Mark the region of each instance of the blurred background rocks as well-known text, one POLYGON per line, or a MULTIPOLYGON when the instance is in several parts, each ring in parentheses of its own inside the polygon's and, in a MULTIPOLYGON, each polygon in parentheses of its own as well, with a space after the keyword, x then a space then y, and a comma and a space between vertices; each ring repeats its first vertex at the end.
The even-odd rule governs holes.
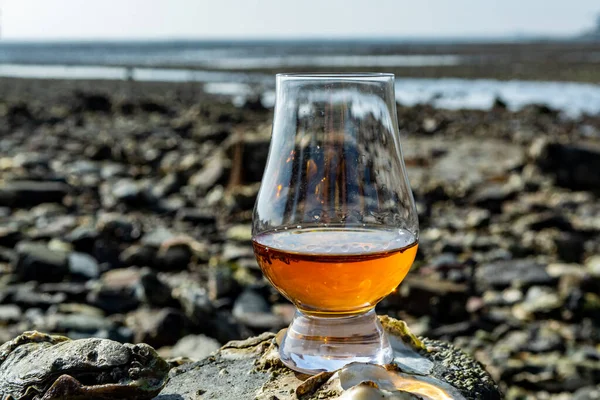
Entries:
MULTIPOLYGON (((272 110, 253 100, 238 105, 206 95, 182 96, 184 84, 131 83, 127 88, 114 83, 43 81, 44 90, 37 90, 39 81, 2 79, 0 85, 9 94, 25 87, 20 96, 0 100, 0 343, 30 329, 65 334, 72 338, 99 337, 149 343, 167 357, 204 358, 226 342, 285 327, 293 316, 293 307, 264 280, 251 250, 251 216, 268 150, 272 110)), ((403 151, 421 222, 419 254, 413 268, 399 289, 381 302, 377 312, 404 319, 416 333, 451 342, 477 357, 501 384, 509 399, 535 394, 540 398, 591 398, 600 380, 600 164, 600 135, 600 115, 567 116, 546 106, 532 105, 511 112, 498 100, 493 110, 442 110, 427 105, 397 106, 403 151)))

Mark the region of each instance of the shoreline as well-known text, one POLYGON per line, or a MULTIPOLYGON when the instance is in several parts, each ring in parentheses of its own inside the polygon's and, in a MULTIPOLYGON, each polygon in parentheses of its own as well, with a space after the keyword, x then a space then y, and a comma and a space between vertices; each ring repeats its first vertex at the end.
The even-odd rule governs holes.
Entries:
MULTIPOLYGON (((437 109, 460 110, 490 110, 498 101, 514 112, 533 104, 544 105, 558 111, 571 118, 576 118, 581 115, 600 115, 600 85, 574 82, 521 81, 517 80, 503 81, 490 79, 418 78, 400 78, 396 77, 396 101, 404 106, 430 105, 437 109)), ((36 78, 21 77, 17 78, 0 77, 0 90, 7 99, 18 99, 33 92, 39 97, 54 97, 58 94, 66 95, 70 91, 99 89, 118 94, 122 97, 133 96, 137 93, 152 93, 152 95, 185 98, 187 102, 198 97, 204 101, 212 98, 233 103, 239 106, 249 101, 259 101, 267 108, 274 107, 274 94, 275 78, 264 75, 263 82, 245 82, 241 79, 229 80, 221 78, 216 80, 187 80, 178 79, 167 81, 159 80, 90 79, 36 78)), ((184 74, 183 79, 189 76, 184 74)))
MULTIPOLYGON (((216 75, 222 74, 241 75, 250 78, 250 82, 261 82, 265 76, 273 76, 278 73, 340 73, 383 72, 392 73, 398 78, 455 79, 512 81, 517 80, 539 82, 563 82, 584 83, 600 85, 600 64, 584 64, 566 67, 560 65, 550 66, 541 64, 527 65, 516 69, 512 66, 504 65, 471 65, 467 64, 453 65, 432 65, 397 67, 368 67, 364 66, 352 67, 342 67, 302 66, 298 67, 284 66, 273 68, 254 68, 247 70, 241 68, 210 68, 189 64, 174 65, 157 63, 151 66, 140 64, 108 64, 60 63, 3 63, 0 67, 19 68, 19 67, 45 69, 71 68, 104 70, 113 70, 115 74, 123 74, 123 80, 127 80, 127 71, 163 71, 167 73, 175 71, 182 73, 216 75)), ((43 77, 21 77, 25 79, 43 79, 43 77)), ((17 76, 0 76, 2 78, 21 78, 17 76)))
POLYGON ((9 64, 68 65, 106 67, 174 69, 183 69, 200 73, 211 73, 248 72, 271 75, 277 72, 348 72, 383 71, 395 73, 397 77, 410 78, 445 78, 551 81, 587 82, 596 84, 600 83, 600 41, 587 40, 544 40, 517 42, 482 42, 468 43, 436 42, 354 41, 334 41, 246 42, 163 42, 108 43, 106 49, 94 52, 86 48, 102 42, 76 43, 0 43, 0 49, 10 50, 22 46, 33 50, 10 53, 0 58, 0 66, 9 64), (377 67, 376 57, 382 57, 400 62, 419 62, 419 56, 424 58, 425 65, 405 66, 389 64, 377 67), (342 59, 356 57, 367 63, 371 56, 375 65, 345 67, 342 59), (36 53, 36 49, 52 50, 53 46, 57 53, 36 53), (319 66, 323 61, 333 64, 319 66), (441 65, 426 65, 433 61, 441 65), (133 49, 141 53, 131 55, 133 49))

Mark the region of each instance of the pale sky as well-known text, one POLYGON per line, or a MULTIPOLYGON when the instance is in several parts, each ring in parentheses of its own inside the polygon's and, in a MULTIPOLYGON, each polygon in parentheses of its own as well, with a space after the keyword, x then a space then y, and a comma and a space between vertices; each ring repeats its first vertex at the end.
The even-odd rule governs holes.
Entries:
POLYGON ((596 17, 600 12, 600 0, 351 0, 0 0, 2 39, 146 39, 189 38, 279 38, 302 37, 391 37, 498 36, 520 34, 539 34, 562 35, 575 34, 593 26, 596 17))

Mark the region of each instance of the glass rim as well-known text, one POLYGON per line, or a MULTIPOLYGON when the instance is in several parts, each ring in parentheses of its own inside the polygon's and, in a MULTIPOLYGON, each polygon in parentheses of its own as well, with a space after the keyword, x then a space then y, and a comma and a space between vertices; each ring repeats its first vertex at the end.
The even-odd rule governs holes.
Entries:
POLYGON ((378 72, 357 72, 337 73, 333 72, 301 73, 295 73, 276 73, 276 79, 292 79, 333 80, 356 79, 363 79, 367 80, 372 79, 376 80, 383 79, 394 79, 395 77, 394 73, 378 72))

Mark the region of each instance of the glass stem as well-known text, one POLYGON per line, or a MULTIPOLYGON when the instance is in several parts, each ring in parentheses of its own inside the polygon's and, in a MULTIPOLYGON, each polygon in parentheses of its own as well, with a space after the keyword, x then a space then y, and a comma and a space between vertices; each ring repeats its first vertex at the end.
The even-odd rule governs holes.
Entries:
POLYGON ((281 343, 279 351, 282 361, 289 367, 297 371, 310 374, 314 374, 324 371, 334 371, 351 362, 359 362, 379 364, 386 364, 392 361, 393 353, 388 339, 373 309, 365 313, 357 315, 338 317, 321 317, 309 316, 297 311, 281 343))

